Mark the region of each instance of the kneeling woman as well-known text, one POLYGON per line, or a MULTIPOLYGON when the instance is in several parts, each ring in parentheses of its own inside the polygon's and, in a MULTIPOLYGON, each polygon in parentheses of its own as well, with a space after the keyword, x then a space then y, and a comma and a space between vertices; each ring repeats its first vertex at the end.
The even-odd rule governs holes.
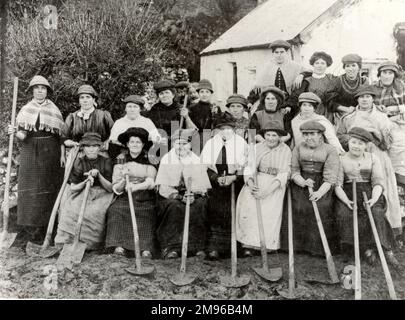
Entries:
POLYGON ((290 172, 291 160, 291 152, 289 147, 280 140, 288 134, 283 129, 281 124, 276 121, 270 121, 267 126, 261 131, 264 141, 256 145, 254 168, 245 167, 244 177, 246 184, 243 188, 238 198, 237 207, 237 239, 245 249, 244 255, 249 255, 249 248, 258 249, 260 248, 259 234, 256 201, 259 200, 263 217, 263 223, 265 231, 266 248, 270 250, 276 250, 280 248, 280 231, 283 209, 283 201, 290 172), (257 173, 257 188, 252 177, 257 173))
POLYGON ((125 175, 129 175, 139 235, 140 247, 143 257, 147 258, 151 258, 153 253, 155 237, 156 219, 155 207, 156 199, 154 188, 154 180, 156 176, 156 167, 150 162, 148 151, 152 144, 148 139, 149 132, 142 128, 136 127, 127 129, 126 131, 118 136, 118 140, 122 145, 127 146, 129 152, 119 156, 113 172, 113 191, 119 196, 108 210, 106 245, 107 248, 115 248, 115 254, 125 254, 125 250, 134 250, 134 240, 130 209, 125 175))
POLYGON ((205 165, 201 164, 200 158, 191 151, 191 144, 192 136, 195 130, 179 130, 170 138, 174 146, 171 151, 163 156, 158 172, 155 183, 159 188, 159 200, 157 236, 162 252, 162 256, 166 259, 177 258, 182 248, 183 229, 185 213, 186 195, 186 184, 190 176, 192 180, 191 189, 192 194, 191 199, 188 249, 191 254, 204 255, 204 249, 206 237, 207 191, 211 186, 207 173, 207 169, 205 165))
POLYGON ((358 217, 358 225, 360 244, 360 250, 365 251, 365 257, 370 264, 375 263, 376 257, 374 250, 375 243, 366 210, 363 204, 363 197, 362 193, 366 192, 382 246, 384 249, 389 263, 397 266, 398 262, 395 258, 392 251, 392 245, 394 242, 394 235, 390 225, 385 215, 387 210, 387 204, 385 198, 382 194, 384 181, 383 171, 380 161, 376 155, 365 151, 368 143, 373 140, 372 134, 362 128, 354 127, 349 132, 350 138, 348 142, 349 152, 342 156, 337 186, 335 188, 335 192, 339 199, 336 207, 342 252, 348 253, 353 245, 353 200, 353 196, 352 181, 356 181, 358 217))
POLYGON ((112 202, 113 196, 111 184, 112 168, 111 160, 99 154, 99 151, 102 144, 101 136, 97 133, 92 132, 84 134, 80 144, 83 148, 84 154, 75 161, 72 172, 69 179, 71 188, 67 187, 62 199, 60 211, 60 218, 57 233, 55 240, 55 245, 71 242, 74 236, 78 215, 83 199, 85 186, 87 181, 91 181, 91 186, 87 200, 80 236, 81 241, 86 243, 88 249, 99 249, 104 241, 105 220, 107 208, 112 202))
POLYGON ((332 187, 336 185, 339 165, 339 157, 335 148, 324 142, 324 135, 325 127, 317 121, 308 121, 300 126, 304 141, 295 147, 292 154, 292 170, 291 177, 294 183, 292 185, 292 202, 294 229, 294 249, 298 251, 303 251, 315 255, 324 255, 322 243, 312 205, 312 201, 316 201, 320 214, 326 236, 332 253, 336 247, 336 224, 333 206, 332 187), (314 188, 314 192, 310 194, 308 187, 314 188))

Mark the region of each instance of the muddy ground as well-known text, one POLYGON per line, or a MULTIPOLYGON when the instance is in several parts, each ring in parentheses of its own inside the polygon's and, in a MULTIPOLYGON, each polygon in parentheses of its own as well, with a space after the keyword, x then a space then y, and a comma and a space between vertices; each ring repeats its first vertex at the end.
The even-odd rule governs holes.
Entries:
MULTIPOLYGON (((187 258, 187 271, 198 273, 198 279, 191 285, 176 288, 168 279, 179 271, 180 259, 170 260, 150 260, 143 263, 156 266, 156 273, 150 278, 136 277, 126 272, 125 267, 134 266, 135 259, 96 252, 86 253, 81 264, 74 267, 72 271, 66 270, 52 274, 57 258, 44 259, 28 257, 22 249, 14 247, 0 254, 0 298, 25 299, 41 298, 52 299, 207 299, 267 299, 271 300, 283 299, 277 292, 278 286, 288 286, 288 255, 284 253, 279 254, 284 277, 277 283, 269 283, 259 278, 251 268, 261 266, 261 256, 238 259, 238 269, 240 273, 251 277, 250 284, 243 288, 229 289, 222 286, 218 276, 230 274, 230 260, 210 261, 195 257, 187 258)), ((345 289, 340 285, 315 284, 304 282, 306 278, 329 279, 325 259, 303 255, 295 255, 296 277, 299 284, 306 287, 306 294, 300 299, 354 299, 354 291, 345 289)), ((379 262, 374 268, 362 263, 362 287, 363 299, 389 299, 387 287, 381 266, 379 262)), ((405 299, 405 278, 392 270, 392 276, 398 298, 405 299)), ((340 274, 346 265, 340 256, 335 256, 336 268, 340 274)), ((397 252, 397 256, 401 263, 405 264, 405 252, 397 252)), ((272 254, 268 257, 271 263, 276 261, 276 255, 272 254)))

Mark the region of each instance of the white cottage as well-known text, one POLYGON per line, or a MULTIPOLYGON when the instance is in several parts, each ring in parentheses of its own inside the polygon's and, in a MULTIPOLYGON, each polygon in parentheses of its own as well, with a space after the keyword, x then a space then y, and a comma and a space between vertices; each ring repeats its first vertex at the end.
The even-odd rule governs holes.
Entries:
POLYGON ((369 75, 374 80, 376 76, 376 67, 383 60, 396 60, 396 42, 393 35, 395 24, 405 21, 405 0, 268 0, 253 10, 201 52, 201 78, 206 78, 213 82, 216 104, 223 105, 227 97, 234 92, 247 95, 254 85, 257 72, 271 56, 271 52, 268 47, 271 42, 278 39, 288 40, 293 46, 291 52, 291 58, 309 67, 309 59, 314 51, 325 51, 333 57, 334 62, 327 72, 335 74, 342 73, 341 57, 349 53, 357 53, 363 57, 363 72, 369 75))

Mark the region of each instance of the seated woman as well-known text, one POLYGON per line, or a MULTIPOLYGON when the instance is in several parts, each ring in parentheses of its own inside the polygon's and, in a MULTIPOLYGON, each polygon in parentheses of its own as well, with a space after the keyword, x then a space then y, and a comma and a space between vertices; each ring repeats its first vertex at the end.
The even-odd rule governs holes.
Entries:
POLYGON ((341 248, 343 253, 348 254, 353 245, 353 196, 352 181, 356 181, 358 219, 358 228, 360 243, 360 250, 365 252, 366 261, 371 264, 375 264, 376 256, 374 251, 375 243, 367 213, 363 203, 364 202, 362 193, 366 192, 381 243, 385 251, 388 262, 395 266, 399 265, 392 252, 392 245, 394 242, 394 235, 385 214, 387 209, 385 197, 382 193, 384 177, 380 161, 376 155, 366 152, 367 144, 373 140, 372 134, 362 128, 354 127, 349 131, 349 152, 341 157, 341 162, 339 171, 338 182, 335 188, 335 192, 340 201, 337 202, 336 209, 338 220, 341 248))
POLYGON ((237 219, 236 229, 237 239, 245 249, 244 252, 245 257, 251 254, 249 248, 259 249, 260 247, 256 200, 259 199, 261 208, 263 223, 265 231, 266 247, 269 250, 278 250, 280 247, 280 230, 282 218, 284 196, 290 172, 291 160, 291 151, 289 147, 282 142, 281 138, 287 134, 279 122, 275 121, 271 121, 260 132, 263 136, 265 140, 255 146, 255 161, 253 169, 249 166, 245 168, 244 173, 245 185, 241 191, 238 198, 236 211, 237 219), (257 186, 254 184, 253 175, 257 175, 257 186))
POLYGON ((136 218, 138 228, 140 247, 143 257, 151 259, 154 251, 156 223, 156 196, 154 190, 154 180, 156 176, 156 167, 152 165, 148 155, 148 151, 152 144, 148 139, 148 132, 142 128, 130 128, 118 136, 118 141, 127 147, 128 152, 119 156, 113 172, 113 184, 112 188, 114 192, 118 197, 108 209, 107 214, 107 225, 106 248, 115 248, 114 254, 125 254, 127 250, 134 251, 134 243, 133 230, 125 175, 129 175, 136 218))
POLYGON ((109 153, 111 158, 114 159, 122 151, 127 150, 127 147, 121 144, 118 140, 119 135, 125 132, 129 128, 135 127, 144 129, 148 132, 149 138, 152 142, 157 143, 162 139, 159 133, 152 120, 141 115, 141 111, 145 111, 145 102, 143 98, 137 95, 131 95, 122 100, 125 104, 125 110, 126 114, 115 122, 111 130, 111 133, 109 139, 109 153))
POLYGON ((304 138, 303 142, 295 147, 292 154, 292 163, 291 178, 294 182, 291 187, 294 230, 294 249, 298 251, 303 251, 315 255, 324 255, 324 251, 313 209, 312 201, 316 201, 320 214, 326 236, 332 253, 336 247, 336 232, 335 215, 333 209, 333 191, 332 187, 336 184, 339 165, 339 157, 335 148, 324 142, 323 132, 325 131, 325 127, 317 121, 309 121, 299 126, 304 138), (313 188, 314 192, 310 193, 308 187, 313 188))
POLYGON ((204 256, 204 252, 206 237, 207 190, 212 187, 208 178, 206 166, 201 163, 200 158, 191 151, 191 141, 195 130, 188 130, 178 130, 172 135, 171 140, 174 146, 169 153, 165 154, 161 160, 155 183, 159 189, 157 238, 162 251, 162 258, 169 259, 177 258, 182 248, 183 230, 185 213, 185 209, 187 197, 185 196, 187 180, 190 176, 192 180, 191 189, 192 194, 191 199, 189 230, 188 248, 190 255, 195 254, 199 256, 204 256))
POLYGON ((256 142, 262 142, 266 140, 260 133, 261 130, 266 127, 270 122, 275 121, 279 122, 282 129, 286 129, 287 131, 286 135, 282 137, 283 142, 291 139, 291 135, 287 132, 291 129, 289 128, 285 128, 284 117, 285 112, 282 108, 285 100, 285 95, 283 91, 274 86, 270 86, 263 89, 260 98, 260 104, 257 111, 253 114, 250 120, 249 127, 251 129, 255 129, 257 133, 255 137, 256 142))
POLYGON ((344 151, 338 139, 334 128, 331 122, 322 115, 315 113, 317 106, 321 103, 321 99, 315 94, 311 92, 304 92, 299 96, 298 101, 300 113, 292 120, 291 124, 293 136, 293 146, 297 146, 301 144, 304 140, 303 134, 300 129, 300 126, 307 121, 314 120, 320 123, 325 129, 324 136, 329 144, 335 147, 335 148, 339 154, 343 153, 344 151))
POLYGON ((78 215, 83 199, 85 186, 87 181, 91 181, 91 186, 86 205, 80 236, 80 240, 86 243, 88 249, 99 249, 102 245, 104 241, 104 236, 106 212, 113 199, 112 186, 111 188, 112 165, 111 160, 99 154, 99 150, 102 143, 101 136, 97 133, 90 132, 84 134, 79 144, 83 147, 84 155, 79 157, 75 162, 69 180, 71 185, 66 187, 61 203, 59 215, 59 222, 57 232, 55 239, 55 244, 60 245, 70 242, 74 239, 75 227, 78 219, 78 215))

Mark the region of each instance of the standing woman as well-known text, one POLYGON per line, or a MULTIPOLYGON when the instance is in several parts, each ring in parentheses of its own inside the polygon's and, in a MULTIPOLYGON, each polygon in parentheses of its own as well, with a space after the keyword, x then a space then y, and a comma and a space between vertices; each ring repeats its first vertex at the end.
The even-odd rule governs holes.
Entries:
POLYGON ((112 182, 113 184, 112 188, 114 192, 118 197, 109 208, 107 212, 107 225, 106 248, 114 248, 116 254, 125 254, 125 251, 134 250, 134 243, 132 223, 125 175, 129 175, 139 235, 140 247, 143 257, 151 259, 154 251, 156 224, 156 195, 154 191, 154 182, 156 175, 156 167, 149 161, 148 151, 152 144, 148 138, 149 134, 144 128, 129 128, 118 136, 118 141, 128 149, 128 151, 123 158, 117 159, 117 163, 114 167, 112 182))
POLYGON ((244 176, 245 184, 238 198, 236 211, 237 221, 236 229, 237 239, 245 249, 244 252, 245 257, 251 254, 249 248, 258 250, 260 246, 257 213, 257 199, 260 200, 261 211, 263 216, 263 223, 265 231, 266 247, 269 250, 278 250, 280 247, 280 230, 282 219, 284 196, 291 169, 291 151, 289 147, 283 143, 281 137, 287 135, 280 122, 275 121, 271 121, 259 132, 264 136, 264 141, 259 143, 255 147, 255 159, 254 168, 246 167, 244 171, 244 176), (253 176, 257 173, 257 187, 256 185, 253 176))
POLYGON ((392 253, 392 246, 394 242, 394 235, 390 225, 385 215, 387 207, 385 198, 383 194, 384 177, 380 161, 376 155, 365 151, 368 143, 373 140, 373 136, 366 129, 355 127, 349 131, 349 151, 341 157, 341 162, 339 171, 338 182, 335 188, 335 192, 340 201, 337 201, 336 210, 338 220, 341 249, 342 252, 348 254, 353 246, 353 193, 352 182, 356 181, 358 219, 358 230, 360 242, 360 250, 364 253, 366 260, 369 264, 373 264, 376 260, 375 249, 375 243, 366 210, 363 204, 363 197, 362 193, 366 192, 381 243, 386 255, 388 262, 395 266, 400 265, 392 253))
POLYGON ((201 154, 201 159, 204 164, 208 165, 208 174, 212 185, 212 189, 209 194, 208 215, 208 233, 207 246, 208 254, 210 259, 217 259, 221 256, 226 256, 230 253, 231 243, 231 184, 235 183, 235 200, 244 184, 242 169, 247 162, 247 153, 248 147, 246 141, 239 135, 235 133, 235 125, 234 118, 225 113, 222 117, 217 119, 214 127, 219 131, 214 137, 207 141, 201 154))
POLYGON ((325 131, 325 127, 317 121, 309 121, 299 126, 304 138, 303 142, 295 147, 292 154, 292 163, 291 178, 293 182, 291 191, 294 227, 294 249, 298 251, 303 251, 315 255, 324 255, 324 251, 313 209, 312 201, 316 201, 320 214, 322 222, 328 242, 332 252, 336 249, 337 244, 337 240, 335 215, 333 209, 333 187, 337 181, 339 162, 339 157, 335 148, 324 142, 323 132, 325 131), (314 191, 311 195, 307 187, 312 187, 314 191))
POLYGON ((342 118, 342 122, 338 129, 337 135, 343 147, 348 151, 348 142, 350 138, 349 131, 355 127, 360 127, 371 133, 373 137, 373 142, 368 144, 367 151, 373 153, 378 157, 383 168, 384 184, 383 193, 387 200, 387 216, 391 226, 394 230, 395 235, 398 236, 402 233, 401 212, 394 169, 388 154, 392 144, 392 123, 384 113, 378 110, 374 103, 374 99, 376 94, 374 87, 366 85, 360 87, 356 95, 358 101, 358 105, 353 113, 349 114, 342 118))
POLYGON ((245 113, 248 108, 248 102, 246 98, 242 95, 238 94, 234 94, 229 96, 226 102, 227 111, 232 115, 235 129, 236 133, 245 139, 247 139, 247 133, 249 126, 249 119, 245 118, 245 113))
POLYGON ((292 120, 291 124, 293 136, 293 146, 297 146, 301 144, 304 140, 304 139, 300 126, 304 123, 311 120, 317 121, 325 127, 324 136, 327 141, 330 145, 334 146, 339 154, 343 153, 344 151, 336 135, 335 129, 332 124, 325 116, 317 114, 315 111, 317 107, 321 102, 321 99, 315 94, 311 92, 305 92, 299 95, 298 102, 300 113, 292 120))
POLYGON ((330 92, 330 109, 334 116, 334 122, 337 128, 340 122, 340 119, 346 114, 354 112, 357 101, 355 95, 360 85, 364 84, 367 80, 367 77, 362 77, 360 73, 362 66, 362 58, 356 54, 347 54, 342 58, 343 68, 345 73, 338 77, 335 82, 335 85, 330 92))
POLYGON ((62 181, 63 171, 61 167, 64 163, 61 157, 61 146, 60 137, 63 126, 63 119, 60 111, 56 105, 46 97, 52 91, 49 82, 42 76, 36 74, 30 82, 28 89, 33 95, 33 99, 21 109, 16 118, 16 128, 9 127, 8 133, 16 132, 16 136, 21 143, 21 149, 18 179, 18 193, 17 224, 24 228, 19 234, 21 238, 26 232, 33 242, 42 241, 54 203, 62 181))
MULTIPOLYGON (((249 127, 251 129, 255 129, 257 133, 255 137, 256 142, 262 142, 266 140, 261 133, 261 130, 267 127, 269 123, 274 121, 278 122, 283 130, 285 129, 284 120, 284 116, 285 112, 281 109, 284 103, 285 99, 285 95, 283 91, 274 86, 270 86, 263 89, 260 98, 260 104, 257 111, 253 114, 250 120, 249 127)), ((292 135, 288 134, 289 128, 286 129, 287 133, 283 137, 284 142, 290 139, 292 135)))
POLYGON ((191 190, 189 231, 188 248, 190 255, 205 256, 204 252, 206 237, 206 220, 208 199, 207 196, 207 191, 211 186, 207 173, 206 165, 202 164, 199 157, 191 151, 191 145, 192 137, 195 132, 195 130, 177 130, 171 138, 173 146, 172 150, 163 156, 160 164, 155 183, 158 187, 159 191, 158 206, 158 217, 157 236, 164 259, 171 259, 179 257, 182 248, 183 230, 186 205, 187 200, 186 189, 186 185, 188 178, 192 178, 191 190))
MULTIPOLYGON (((296 110, 299 95, 304 92, 311 92, 316 94, 321 99, 321 103, 317 106, 316 113, 325 116, 333 124, 333 114, 329 107, 330 94, 329 93, 334 86, 336 80, 335 76, 326 73, 327 68, 333 63, 332 57, 328 54, 322 51, 320 52, 315 52, 310 59, 310 63, 313 67, 313 71, 312 75, 304 79, 301 88, 294 91, 291 96, 287 104, 292 110, 296 110)), ((296 112, 292 113, 296 115, 296 112)))

